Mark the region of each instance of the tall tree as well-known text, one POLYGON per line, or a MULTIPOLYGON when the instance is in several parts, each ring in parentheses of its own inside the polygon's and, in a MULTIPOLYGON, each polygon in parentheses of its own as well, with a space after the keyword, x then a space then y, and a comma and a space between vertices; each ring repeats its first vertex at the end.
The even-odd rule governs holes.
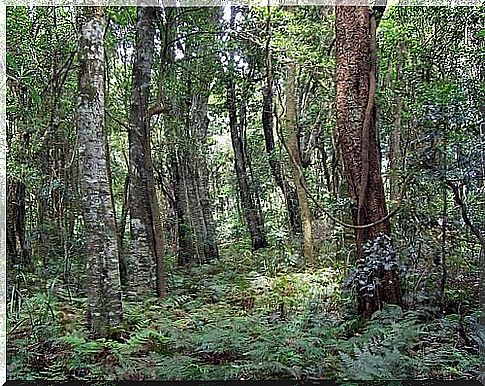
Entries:
MULTIPOLYGON (((244 134, 246 122, 246 94, 240 100, 239 115, 236 100, 236 86, 234 77, 236 65, 234 52, 230 50, 227 80, 227 107, 229 115, 229 123, 232 145, 234 153, 234 162, 241 203, 247 226, 251 237, 252 249, 255 250, 266 247, 267 243, 264 225, 264 220, 252 187, 249 173, 249 162, 244 134)), ((234 28, 236 12, 231 6, 231 15, 230 22, 231 28, 234 28)))
POLYGON ((105 25, 102 7, 83 7, 80 14, 79 69, 79 88, 77 102, 77 126, 79 146, 79 184, 83 194, 83 210, 87 241, 87 254, 86 285, 88 296, 88 322, 94 335, 103 337, 111 335, 111 329, 120 325, 122 314, 121 291, 116 227, 109 183, 107 163, 107 145, 104 116, 105 112, 105 74, 104 31, 105 25))
POLYGON ((292 174, 294 183, 296 187, 299 209, 300 218, 302 226, 303 236, 303 248, 304 256, 307 262, 311 262, 313 258, 313 246, 312 223, 311 215, 307 195, 304 186, 304 178, 300 153, 296 123, 296 95, 295 93, 296 81, 295 77, 296 67, 294 63, 289 63, 287 69, 286 113, 286 122, 288 134, 287 146, 289 151, 290 160, 292 167, 292 174))
POLYGON ((151 74, 153 61, 154 43, 154 37, 156 30, 157 8, 153 7, 137 7, 136 53, 133 68, 129 141, 130 173, 130 212, 131 254, 133 271, 132 284, 137 293, 150 294, 156 289, 158 296, 163 297, 165 293, 165 286, 163 264, 164 247, 158 200, 155 188, 153 166, 151 153, 150 122, 151 115, 149 106, 151 74))
MULTIPOLYGON (((380 232, 390 236, 390 223, 388 218, 380 167, 380 152, 375 125, 375 110, 374 101, 376 86, 376 19, 367 7, 336 6, 336 102, 337 124, 340 140, 340 145, 349 192, 356 205, 353 211, 353 224, 358 226, 376 223, 371 226, 355 228, 355 234, 358 256, 362 257, 364 253, 363 247, 365 242, 376 239, 380 232)), ((401 304, 401 297, 398 277, 394 270, 379 270, 377 284, 371 297, 359 290, 359 311, 365 316, 369 316, 382 306, 382 302, 397 304, 401 304)))
POLYGON ((273 90, 274 84, 273 76, 271 42, 271 9, 268 5, 268 12, 266 29, 268 34, 266 45, 266 52, 265 63, 266 69, 265 80, 265 84, 263 88, 263 103, 262 122, 265 144, 265 149, 268 156, 269 164, 272 175, 277 185, 282 192, 284 197, 289 219, 291 231, 295 234, 300 234, 302 231, 301 221, 299 216, 298 201, 296 189, 290 185, 283 172, 282 164, 277 156, 275 143, 273 118, 274 108, 273 100, 274 96, 273 90))
MULTIPOLYGON (((250 234, 253 251, 267 246, 266 238, 262 216, 256 204, 255 198, 250 183, 250 179, 248 173, 248 165, 246 148, 242 133, 243 117, 239 116, 239 121, 236 106, 236 93, 234 81, 232 75, 229 75, 227 90, 227 103, 229 114, 229 121, 232 143, 234 154, 234 160, 237 179, 241 200, 242 207, 248 229, 250 234)), ((245 104, 245 101, 240 102, 245 104)))
POLYGON ((6 243, 7 261, 10 269, 16 266, 23 269, 30 268, 31 263, 29 250, 26 241, 26 209, 25 200, 26 190, 23 181, 11 177, 7 177, 6 221, 6 228, 7 234, 6 243))

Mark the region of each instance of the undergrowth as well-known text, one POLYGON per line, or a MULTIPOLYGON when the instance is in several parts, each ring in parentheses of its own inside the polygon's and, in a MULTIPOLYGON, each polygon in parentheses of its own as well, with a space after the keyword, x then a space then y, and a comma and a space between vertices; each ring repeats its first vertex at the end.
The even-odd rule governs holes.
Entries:
POLYGON ((370 321, 362 321, 354 315, 348 296, 342 292, 343 270, 334 267, 302 268, 291 260, 291 251, 267 250, 263 252, 240 254, 235 247, 216 262, 188 269, 172 268, 168 284, 170 294, 165 300, 149 299, 135 303, 124 302, 125 313, 120 340, 90 339, 84 325, 85 299, 73 299, 60 290, 28 295, 23 293, 21 302, 8 310, 8 378, 25 380, 50 379, 94 380, 191 380, 322 379, 350 380, 361 379, 418 379, 429 378, 452 379, 477 377, 479 364, 478 345, 485 337, 478 327, 478 314, 462 315, 447 315, 438 319, 426 319, 417 311, 404 311, 398 306, 388 306, 376 313, 370 321))

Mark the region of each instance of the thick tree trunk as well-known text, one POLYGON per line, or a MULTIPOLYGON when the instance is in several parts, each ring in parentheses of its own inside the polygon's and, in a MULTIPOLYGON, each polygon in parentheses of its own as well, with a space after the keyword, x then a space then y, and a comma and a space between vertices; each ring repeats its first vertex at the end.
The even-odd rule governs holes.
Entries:
POLYGON ((232 144, 234 152, 235 163, 235 167, 242 207, 248 229, 250 234, 252 245, 252 249, 255 250, 266 247, 267 243, 262 216, 257 209, 255 200, 252 193, 249 181, 249 177, 247 171, 248 165, 243 141, 240 129, 242 124, 238 124, 236 109, 234 80, 229 75, 227 90, 227 103, 229 114, 229 120, 232 144))
POLYGON ((300 217, 303 233, 303 248, 304 256, 307 262, 312 262, 313 258, 313 247, 312 220, 308 200, 304 186, 304 178, 299 148, 296 123, 296 118, 295 69, 295 64, 289 63, 287 70, 286 114, 286 123, 289 136, 287 142, 292 170, 292 174, 297 193, 300 217))
POLYGON ((106 137, 104 121, 105 86, 104 75, 104 22, 102 7, 83 7, 80 26, 79 64, 80 68, 79 89, 77 104, 77 124, 79 147, 79 183, 83 196, 84 217, 87 241, 87 254, 86 287, 88 295, 88 323, 94 335, 102 337, 110 336, 113 328, 120 326, 122 315, 121 292, 116 227, 107 170, 106 137))
POLYGON ((165 288, 163 266, 163 231, 161 225, 158 200, 155 189, 151 151, 149 104, 151 72, 152 68, 157 9, 153 7, 138 7, 136 52, 133 73, 129 140, 130 166, 130 215, 132 274, 132 287, 139 294, 151 295, 155 293, 162 298, 165 294, 165 288))
MULTIPOLYGON (((376 80, 375 55, 375 19, 370 14, 368 7, 338 6, 336 10, 336 93, 337 127, 339 133, 340 145, 349 192, 356 205, 353 215, 353 224, 360 225, 376 222, 386 217, 387 211, 380 168, 379 150, 375 126, 374 99, 376 80)), ((382 306, 382 302, 401 304, 398 276, 395 271, 380 272, 380 282, 375 292, 378 296, 359 296, 359 307, 362 314, 367 317, 382 306)), ((390 224, 388 219, 373 226, 355 230, 356 241, 358 256, 364 256, 363 246, 366 241, 375 239, 379 233, 390 234, 390 224)))

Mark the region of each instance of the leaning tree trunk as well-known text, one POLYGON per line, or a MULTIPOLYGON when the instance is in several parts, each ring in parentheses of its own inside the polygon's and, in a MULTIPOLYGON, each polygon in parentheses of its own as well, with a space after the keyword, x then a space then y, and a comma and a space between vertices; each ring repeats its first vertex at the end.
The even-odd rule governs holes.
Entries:
MULTIPOLYGON (((359 258, 364 256, 363 246, 366 241, 375 240, 379 233, 390 235, 390 221, 386 218, 387 212, 380 166, 380 156, 375 125, 374 100, 376 84, 375 34, 376 24, 374 16, 370 14, 368 7, 338 6, 336 10, 336 94, 337 128, 339 133, 341 150, 349 192, 356 205, 353 215, 353 224, 358 225, 377 223, 372 226, 355 229, 356 245, 359 258)), ((359 291, 359 307, 362 315, 368 317, 382 306, 382 302, 400 304, 401 298, 399 283, 396 270, 381 270, 377 273, 377 284, 373 296, 365 296, 359 291)))
POLYGON ((151 73, 153 58, 157 11, 156 7, 138 7, 136 53, 133 71, 129 141, 130 173, 130 215, 132 274, 132 287, 139 294, 151 295, 156 291, 159 297, 165 296, 165 287, 163 267, 163 254, 164 250, 158 200, 155 189, 153 166, 151 154, 149 102, 151 73))
POLYGON ((106 135, 104 118, 105 88, 104 72, 105 63, 103 35, 105 26, 102 7, 84 7, 80 16, 79 75, 79 91, 77 103, 77 126, 79 146, 79 183, 83 197, 84 220, 86 229, 87 249, 86 287, 88 295, 88 323, 95 336, 106 337, 111 335, 114 328, 120 326, 122 314, 121 292, 116 227, 107 170, 106 135))

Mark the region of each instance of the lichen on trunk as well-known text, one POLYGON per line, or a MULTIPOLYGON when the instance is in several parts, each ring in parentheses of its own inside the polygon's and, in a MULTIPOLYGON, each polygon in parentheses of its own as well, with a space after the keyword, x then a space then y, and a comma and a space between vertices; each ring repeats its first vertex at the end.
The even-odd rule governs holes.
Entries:
POLYGON ((79 89, 77 101, 77 129, 79 145, 79 184, 83 197, 83 211, 87 242, 86 287, 88 295, 88 323, 94 335, 102 337, 111 336, 120 325, 122 317, 121 290, 116 227, 108 175, 104 113, 105 98, 104 61, 104 21, 102 7, 85 7, 80 14, 79 75, 79 89))

